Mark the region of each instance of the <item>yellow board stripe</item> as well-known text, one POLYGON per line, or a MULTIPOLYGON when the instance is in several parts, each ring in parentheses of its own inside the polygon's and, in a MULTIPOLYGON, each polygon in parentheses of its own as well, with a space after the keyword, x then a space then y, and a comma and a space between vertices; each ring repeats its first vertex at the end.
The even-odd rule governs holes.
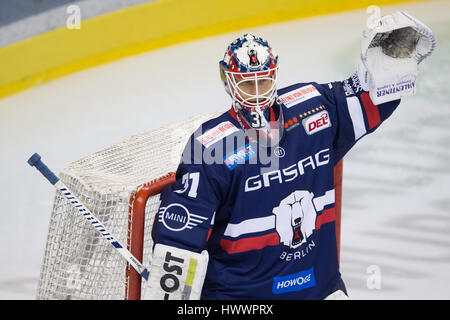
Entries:
POLYGON ((193 283, 195 276, 197 264, 198 263, 197 259, 190 259, 185 285, 191 287, 193 286, 193 283))
MULTIPOLYGON (((179 43, 214 35, 278 22, 367 7, 374 2, 363 0, 348 0, 340 2, 335 0, 317 0, 313 1, 297 0, 230 0, 226 1, 204 0, 160 0, 120 10, 90 19, 81 21, 81 29, 70 30, 64 27, 25 40, 0 49, 0 98, 71 73, 129 56, 179 43)), ((403 0, 378 0, 376 5, 382 5, 412 1, 403 0)))

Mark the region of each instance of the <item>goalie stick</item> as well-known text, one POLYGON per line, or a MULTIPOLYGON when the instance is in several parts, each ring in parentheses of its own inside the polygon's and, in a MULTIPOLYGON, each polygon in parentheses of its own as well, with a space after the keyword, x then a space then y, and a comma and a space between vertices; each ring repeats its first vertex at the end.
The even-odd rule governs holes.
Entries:
POLYGON ((30 166, 34 167, 58 190, 62 193, 65 197, 79 212, 103 237, 111 243, 111 244, 144 279, 148 281, 149 275, 149 271, 118 241, 113 237, 94 215, 60 180, 42 161, 39 154, 35 153, 29 158, 28 163, 30 166))

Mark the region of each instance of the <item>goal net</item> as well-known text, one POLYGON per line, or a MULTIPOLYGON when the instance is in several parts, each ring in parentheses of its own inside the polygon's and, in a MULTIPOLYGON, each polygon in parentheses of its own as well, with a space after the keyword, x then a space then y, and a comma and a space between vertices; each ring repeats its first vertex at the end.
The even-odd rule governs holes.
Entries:
MULTIPOLYGON (((174 175, 167 174, 176 170, 186 143, 191 134, 205 121, 222 113, 218 112, 193 117, 133 136, 127 139, 72 163, 60 172, 59 178, 89 209, 119 242, 127 245, 129 250, 146 265, 152 245, 149 227, 143 235, 143 240, 132 238, 142 238, 138 230, 144 230, 144 225, 151 226, 159 203, 159 193, 164 185, 174 182, 174 175), (143 206, 146 212, 137 217, 133 207, 143 206), (146 199, 138 198, 139 192, 143 193, 146 199), (156 185, 157 189, 148 187, 156 185)), ((84 219, 80 218, 78 211, 72 207, 68 200, 57 191, 55 195, 48 231, 47 239, 37 292, 37 299, 97 299, 140 299, 140 277, 101 235, 84 219)))

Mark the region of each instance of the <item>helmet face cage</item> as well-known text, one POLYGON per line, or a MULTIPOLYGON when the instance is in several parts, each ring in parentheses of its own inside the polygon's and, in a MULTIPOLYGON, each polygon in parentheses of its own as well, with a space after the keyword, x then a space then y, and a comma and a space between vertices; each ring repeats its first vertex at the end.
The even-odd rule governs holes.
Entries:
POLYGON ((277 95, 276 89, 278 73, 278 67, 276 67, 265 71, 244 73, 225 71, 227 84, 229 86, 233 100, 237 101, 245 108, 251 111, 258 110, 263 110, 272 105, 277 95))

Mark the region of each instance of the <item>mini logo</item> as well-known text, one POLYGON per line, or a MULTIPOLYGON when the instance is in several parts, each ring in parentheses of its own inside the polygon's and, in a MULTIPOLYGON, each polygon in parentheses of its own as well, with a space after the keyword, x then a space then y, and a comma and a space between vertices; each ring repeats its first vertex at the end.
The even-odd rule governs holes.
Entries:
POLYGON ((275 277, 273 283, 272 292, 275 294, 280 294, 290 292, 299 291, 303 290, 307 288, 313 287, 316 285, 314 273, 314 267, 307 270, 298 272, 298 273, 280 277, 275 277))
POLYGON ((274 155, 279 158, 283 158, 285 155, 285 150, 281 147, 277 146, 274 150, 274 155))
POLYGON ((165 227, 170 230, 175 232, 184 230, 185 229, 191 229, 196 226, 200 224, 208 218, 190 213, 186 207, 177 203, 175 203, 161 209, 158 221, 162 222, 165 227))
POLYGON ((307 134, 311 135, 322 130, 326 128, 331 127, 331 121, 330 123, 328 112, 325 110, 323 111, 315 114, 303 120, 302 123, 307 134))
POLYGON ((233 170, 237 165, 246 161, 247 160, 256 156, 256 152, 254 151, 252 146, 249 144, 246 145, 229 154, 225 156, 224 161, 225 164, 229 170, 233 170))

